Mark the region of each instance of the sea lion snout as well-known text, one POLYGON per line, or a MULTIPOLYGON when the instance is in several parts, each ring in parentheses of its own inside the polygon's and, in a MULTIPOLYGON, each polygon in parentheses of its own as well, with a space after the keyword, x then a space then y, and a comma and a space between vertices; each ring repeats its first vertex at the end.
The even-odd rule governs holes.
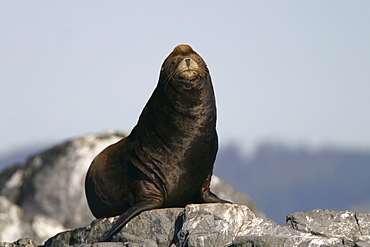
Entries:
POLYGON ((197 62, 191 58, 187 57, 181 61, 176 69, 179 75, 179 79, 192 81, 193 80, 199 78, 199 66, 197 62))

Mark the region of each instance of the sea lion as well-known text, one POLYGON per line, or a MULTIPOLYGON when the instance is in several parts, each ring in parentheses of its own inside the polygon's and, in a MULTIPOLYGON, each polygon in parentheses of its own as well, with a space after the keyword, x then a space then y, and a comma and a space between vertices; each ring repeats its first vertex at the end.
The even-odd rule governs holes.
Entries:
POLYGON ((214 163, 218 147, 218 139, 216 129, 216 108, 214 92, 209 71, 203 59, 189 45, 178 45, 170 54, 162 65, 158 84, 142 112, 136 125, 128 136, 106 148, 94 158, 86 176, 85 189, 88 203, 93 215, 97 218, 120 216, 111 229, 105 233, 101 241, 108 241, 133 217, 146 210, 167 207, 181 207, 191 203, 226 202, 212 193, 209 188, 214 163))

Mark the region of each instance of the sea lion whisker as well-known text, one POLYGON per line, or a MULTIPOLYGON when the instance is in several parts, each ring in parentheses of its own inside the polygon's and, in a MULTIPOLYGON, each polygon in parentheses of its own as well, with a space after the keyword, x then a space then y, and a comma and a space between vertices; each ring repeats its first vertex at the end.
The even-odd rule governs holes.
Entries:
POLYGON ((166 83, 171 80, 177 75, 177 71, 175 69, 174 71, 170 73, 167 77, 165 81, 166 83))

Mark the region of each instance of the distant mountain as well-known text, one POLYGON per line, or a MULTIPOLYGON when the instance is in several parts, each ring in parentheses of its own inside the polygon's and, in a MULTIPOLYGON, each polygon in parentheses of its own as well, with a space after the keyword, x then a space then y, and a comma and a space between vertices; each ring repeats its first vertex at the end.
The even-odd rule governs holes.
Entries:
POLYGON ((263 212, 269 217, 281 224, 285 224, 285 219, 281 216, 298 211, 307 211, 319 208, 334 210, 370 211, 370 152, 365 152, 333 148, 313 150, 307 147, 292 147, 282 144, 264 143, 257 148, 255 153, 247 157, 242 156, 239 148, 234 145, 221 147, 218 156, 215 166, 215 174, 231 184, 240 191, 248 195, 255 201, 257 208, 263 212))

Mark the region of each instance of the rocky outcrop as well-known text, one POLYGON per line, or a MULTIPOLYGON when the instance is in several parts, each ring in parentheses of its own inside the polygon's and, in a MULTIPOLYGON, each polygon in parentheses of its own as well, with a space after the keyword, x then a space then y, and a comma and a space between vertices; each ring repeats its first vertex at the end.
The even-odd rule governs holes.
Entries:
POLYGON ((361 212, 343 211, 339 212, 319 209, 304 213, 300 212, 287 215, 287 225, 294 229, 307 233, 328 238, 340 238, 344 244, 348 244, 351 246, 370 246, 370 214, 365 212, 361 212), (352 244, 356 243, 356 245, 352 244))
POLYGON ((6 170, 0 175, 0 195, 5 196, 15 204, 20 206, 27 214, 30 218, 40 214, 55 218, 59 222, 68 228, 73 228, 88 224, 93 218, 87 205, 84 193, 84 178, 87 170, 95 155, 109 145, 121 139, 124 135, 107 132, 99 135, 90 135, 62 143, 48 150, 30 158, 24 166, 20 166, 6 170))
POLYGON ((0 235, 3 241, 6 240, 16 239, 22 236, 23 237, 27 236, 33 239, 37 242, 41 243, 51 236, 59 232, 66 230, 64 226, 60 224, 56 219, 47 216, 39 214, 31 218, 27 216, 24 210, 20 207, 14 204, 5 197, 0 195, 0 235))
POLYGON ((28 236, 33 238, 35 237, 33 233, 31 228, 31 224, 28 220, 23 210, 19 206, 15 205, 4 196, 0 196, 0 235, 9 237, 6 239, 16 239, 22 236, 28 236))
POLYGON ((94 157, 98 153, 107 146, 120 139, 125 135, 117 133, 108 132, 96 135, 89 135, 62 143, 30 158, 25 165, 19 165, 3 171, 0 175, 0 195, 4 197, 0 199, 4 204, 7 199, 8 211, 14 211, 18 212, 19 217, 12 217, 12 224, 0 219, 0 229, 4 228, 0 233, 0 241, 10 241, 18 238, 27 236, 39 243, 43 242, 48 238, 63 230, 84 226, 89 224, 93 218, 87 205, 84 192, 84 178, 89 165, 94 157))
POLYGON ((50 246, 76 246, 80 245, 87 246, 116 246, 189 247, 196 246, 219 247, 230 247, 243 246, 247 247, 260 246, 283 247, 309 247, 324 246, 328 247, 341 246, 365 247, 370 246, 369 221, 370 213, 354 213, 349 211, 337 212, 325 210, 316 210, 305 213, 297 213, 289 215, 287 226, 282 226, 267 218, 257 217, 245 205, 231 204, 192 204, 183 208, 161 209, 147 211, 132 219, 113 239, 112 243, 98 243, 99 238, 110 228, 117 217, 94 220, 89 226, 61 233, 50 239, 45 243, 45 247, 50 246))
POLYGON ((294 247, 337 246, 370 247, 370 214, 363 212, 316 210, 304 213, 294 213, 287 216, 287 226, 279 225, 270 219, 264 217, 256 209, 253 202, 246 196, 238 192, 231 186, 226 184, 216 177, 212 179, 211 189, 220 197, 239 204, 194 204, 181 208, 169 208, 146 211, 134 218, 114 237, 113 242, 107 243, 97 242, 112 225, 116 218, 98 219, 94 220, 88 208, 84 193, 84 180, 87 169, 95 155, 108 145, 121 139, 124 134, 108 132, 96 135, 90 135, 62 143, 29 159, 25 165, 10 168, 0 173, 0 242, 0 247, 33 246, 42 243, 46 246, 90 246, 99 247, 128 246, 132 247, 151 246, 189 247, 194 246, 231 247, 274 246, 294 247))
MULTIPOLYGON (((93 134, 67 141, 53 147, 28 159, 25 165, 21 165, 4 170, 0 175, 0 241, 11 241, 23 237, 30 237, 38 243, 42 243, 48 238, 63 230, 86 226, 94 219, 88 207, 84 191, 84 179, 89 166, 94 157, 107 146, 121 139, 126 134, 111 132, 106 132, 98 134, 93 134)), ((249 206, 255 213, 259 214, 253 202, 245 195, 236 191, 232 186, 228 185, 216 177, 212 181, 211 190, 228 200, 249 206)))

